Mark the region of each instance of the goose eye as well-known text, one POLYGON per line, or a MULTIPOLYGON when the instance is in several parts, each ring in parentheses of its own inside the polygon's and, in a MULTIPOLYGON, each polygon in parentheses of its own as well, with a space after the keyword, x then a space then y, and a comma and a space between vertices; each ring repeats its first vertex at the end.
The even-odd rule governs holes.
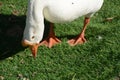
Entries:
POLYGON ((34 37, 36 36, 32 36, 32 39, 36 38, 34 37))

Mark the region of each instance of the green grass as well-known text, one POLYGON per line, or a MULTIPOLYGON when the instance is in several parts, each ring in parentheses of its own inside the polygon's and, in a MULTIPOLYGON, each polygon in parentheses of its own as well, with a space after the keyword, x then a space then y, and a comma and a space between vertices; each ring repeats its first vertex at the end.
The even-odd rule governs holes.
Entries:
POLYGON ((57 45, 50 49, 45 47, 46 46, 40 46, 38 51, 37 58, 35 59, 31 56, 31 52, 28 48, 24 48, 21 46, 21 42, 23 31, 25 24, 25 16, 26 12, 27 0, 17 0, 19 1, 13 0, 1 0, 0 3, 0 57, 0 80, 119 80, 120 78, 120 8, 119 6, 120 0, 105 0, 104 4, 101 10, 98 12, 93 16, 89 25, 87 28, 86 33, 87 42, 85 44, 79 45, 72 47, 67 44, 67 40, 76 36, 81 31, 83 23, 83 17, 80 18, 70 23, 62 24, 55 24, 55 30, 56 36, 58 36, 62 41, 62 43, 57 45), (113 17, 115 18, 111 21, 104 21, 104 20, 109 17, 113 17))

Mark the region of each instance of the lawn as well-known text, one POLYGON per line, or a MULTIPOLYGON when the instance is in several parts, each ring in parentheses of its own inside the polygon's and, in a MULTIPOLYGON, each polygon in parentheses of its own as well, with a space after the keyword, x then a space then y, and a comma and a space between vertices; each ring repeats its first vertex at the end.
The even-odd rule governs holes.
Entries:
MULTIPOLYGON (((87 41, 85 44, 79 45, 72 47, 68 45, 67 40, 76 36, 81 31, 84 17, 82 17, 70 23, 60 24, 55 24, 55 30, 56 36, 62 40, 62 43, 57 45, 50 49, 44 46, 40 46, 38 50, 38 53, 36 59, 33 58, 29 49, 30 48, 23 48, 21 45, 22 36, 25 25, 27 2, 27 0, 0 0, 0 54, 0 80, 120 80, 120 4, 119 6, 120 0, 105 0, 102 9, 94 15, 91 19, 91 21, 87 28, 86 33, 86 37, 87 41)), ((48 26, 49 23, 47 21, 46 26, 48 26)))

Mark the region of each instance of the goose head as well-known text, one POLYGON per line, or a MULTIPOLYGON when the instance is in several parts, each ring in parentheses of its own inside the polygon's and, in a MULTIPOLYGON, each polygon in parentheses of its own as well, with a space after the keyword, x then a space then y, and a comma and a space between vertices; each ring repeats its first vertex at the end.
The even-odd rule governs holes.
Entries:
POLYGON ((35 26, 37 25, 33 26, 27 23, 25 28, 24 31, 22 42, 22 46, 27 47, 29 47, 31 51, 34 58, 35 58, 37 54, 37 50, 40 44, 39 43, 42 39, 43 35, 44 27, 43 25, 38 25, 41 27, 35 26), (34 27, 34 28, 33 29, 33 27, 34 27))

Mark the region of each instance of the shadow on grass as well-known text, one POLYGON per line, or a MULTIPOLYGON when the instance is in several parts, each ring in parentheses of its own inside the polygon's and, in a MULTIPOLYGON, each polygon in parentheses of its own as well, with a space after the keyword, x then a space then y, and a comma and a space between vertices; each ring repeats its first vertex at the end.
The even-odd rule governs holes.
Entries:
POLYGON ((25 24, 25 16, 21 16, 7 15, 0 14, 0 60, 2 60, 6 58, 14 55, 18 53, 20 51, 25 49, 21 46, 21 41, 24 28, 25 24))
MULTIPOLYGON (((0 14, 0 60, 3 60, 18 53, 19 52, 24 50, 25 48, 22 47, 21 42, 22 38, 25 25, 26 16, 22 16, 8 15, 0 14)), ((45 30, 43 39, 46 38, 47 34, 48 36, 49 29, 49 25, 50 23, 46 21, 45 22, 45 26, 48 26, 44 28, 46 29, 45 30)))
MULTIPOLYGON (((22 16, 8 15, 0 14, 0 60, 3 60, 18 53, 19 52, 24 50, 25 48, 22 47, 21 42, 22 38, 25 25, 26 16, 22 16)), ((46 21, 45 22, 45 27, 46 25, 43 39, 47 37, 45 36, 48 36, 49 29, 50 27, 49 28, 50 23, 46 21)), ((64 36, 60 36, 57 38, 65 38, 70 39, 75 37, 78 35, 66 35, 64 36)))

